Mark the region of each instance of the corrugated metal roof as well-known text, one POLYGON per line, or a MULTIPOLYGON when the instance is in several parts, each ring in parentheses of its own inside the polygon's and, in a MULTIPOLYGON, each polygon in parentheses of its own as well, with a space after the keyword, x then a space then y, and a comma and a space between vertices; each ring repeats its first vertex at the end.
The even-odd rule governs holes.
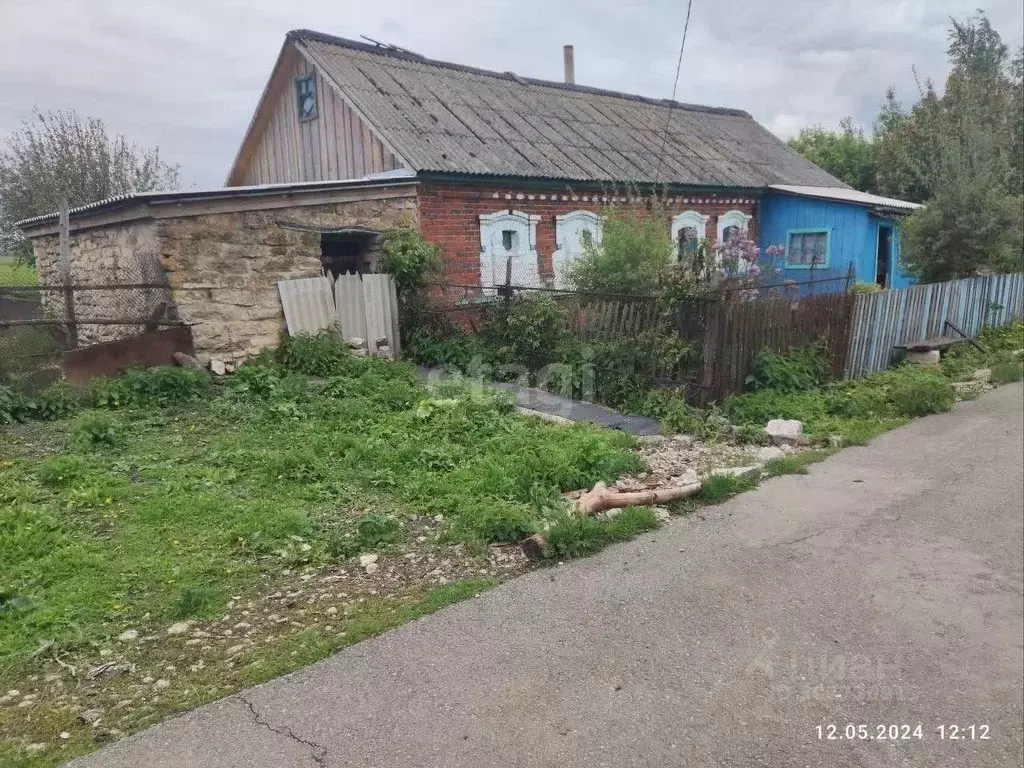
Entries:
POLYGON ((858 191, 850 188, 779 184, 772 184, 769 189, 796 195, 849 202, 874 207, 910 212, 924 206, 918 204, 858 191))
POLYGON ((533 79, 432 60, 407 52, 302 30, 289 32, 289 39, 302 48, 386 142, 416 170, 473 174, 609 182, 664 182, 681 185, 752 188, 778 183, 843 187, 843 183, 803 158, 741 110, 676 103, 582 86, 533 79))
MULTIPOLYGON (((221 188, 202 190, 156 191, 124 194, 70 208, 69 213, 70 217, 146 202, 173 202, 207 198, 241 197, 285 193, 291 191, 314 191, 370 184, 399 183, 415 179, 416 173, 408 169, 396 169, 355 179, 285 183, 221 188)), ((15 222, 16 227, 23 228, 59 218, 59 212, 53 212, 15 222)))

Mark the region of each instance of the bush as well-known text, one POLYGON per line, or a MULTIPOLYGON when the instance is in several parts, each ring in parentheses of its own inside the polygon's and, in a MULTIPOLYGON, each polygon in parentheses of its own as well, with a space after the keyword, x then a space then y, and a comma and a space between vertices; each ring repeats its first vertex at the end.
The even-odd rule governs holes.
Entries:
POLYGON ((379 242, 382 255, 382 269, 394 278, 398 295, 403 297, 423 284, 427 277, 438 273, 442 270, 441 247, 426 240, 418 229, 406 228, 397 228, 382 231, 379 242))
POLYGON ((770 419, 798 419, 805 422, 828 415, 828 400, 823 391, 793 393, 777 392, 773 390, 762 390, 757 392, 731 396, 723 403, 723 410, 733 424, 765 425, 770 419))
POLYGON ((791 350, 789 353, 783 354, 765 348, 758 356, 746 381, 747 387, 751 392, 769 389, 781 392, 802 392, 818 388, 828 381, 830 371, 827 351, 821 343, 791 350))
POLYGON ((483 337, 493 347, 495 360, 501 363, 520 365, 534 372, 561 359, 566 344, 571 338, 567 314, 555 299, 544 295, 520 295, 507 302, 500 302, 489 309, 482 333, 483 337))
POLYGON ((6 385, 0 385, 0 425, 7 424, 12 424, 24 421, 32 415, 31 403, 23 396, 6 385))
POLYGON ((40 420, 51 420, 65 417, 78 410, 81 405, 81 393, 66 381, 59 381, 52 384, 30 401, 31 416, 40 420))
POLYGON ((940 374, 922 371, 911 374, 911 368, 906 368, 903 375, 896 378, 890 389, 889 397, 896 414, 906 416, 921 416, 950 410, 955 402, 955 393, 948 379, 940 374))
POLYGON ((668 226, 663 218, 664 210, 657 210, 648 217, 631 211, 615 212, 605 218, 601 245, 588 240, 583 243, 583 253, 570 267, 569 282, 578 292, 617 294, 652 295, 657 292, 660 275, 675 259, 675 249, 668 226))
POLYGON ((88 412, 76 418, 71 427, 72 445, 81 450, 90 450, 95 448, 114 447, 122 444, 124 440, 123 436, 114 420, 109 415, 98 412, 88 412))
POLYGON ((128 369, 117 377, 95 379, 90 382, 86 401, 95 407, 114 408, 127 407, 181 405, 198 401, 207 396, 210 390, 210 380, 205 373, 191 368, 174 366, 163 366, 144 369, 128 369))
POLYGON ((338 332, 332 329, 323 331, 315 335, 300 333, 294 336, 284 335, 276 351, 277 362, 287 370, 312 376, 324 377, 342 374, 346 371, 348 363, 353 359, 338 332))

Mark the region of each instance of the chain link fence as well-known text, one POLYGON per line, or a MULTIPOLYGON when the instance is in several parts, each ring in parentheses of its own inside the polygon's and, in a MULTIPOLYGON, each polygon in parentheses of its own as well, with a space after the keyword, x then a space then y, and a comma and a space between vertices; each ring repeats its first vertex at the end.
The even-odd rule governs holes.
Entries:
POLYGON ((79 282, 73 278, 66 282, 44 282, 40 284, 0 287, 0 384, 21 388, 31 388, 41 381, 52 380, 63 352, 138 335, 147 331, 183 325, 171 295, 171 289, 165 278, 146 273, 141 266, 136 269, 120 266, 116 282, 79 282))

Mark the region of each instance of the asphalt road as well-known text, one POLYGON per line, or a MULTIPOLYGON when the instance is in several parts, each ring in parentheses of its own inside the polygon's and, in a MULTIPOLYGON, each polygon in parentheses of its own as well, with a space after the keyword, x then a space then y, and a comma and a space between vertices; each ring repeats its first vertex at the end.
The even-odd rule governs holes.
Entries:
POLYGON ((778 477, 731 502, 589 559, 532 573, 488 593, 345 651, 313 667, 194 711, 74 763, 77 768, 277 768, 315 766, 441 767, 568 766, 859 766, 1022 766, 1024 459, 1024 390, 1012 384, 955 410, 886 434, 867 447, 848 449, 801 476, 778 477), (847 735, 852 734, 910 736, 891 740, 828 739, 847 735))

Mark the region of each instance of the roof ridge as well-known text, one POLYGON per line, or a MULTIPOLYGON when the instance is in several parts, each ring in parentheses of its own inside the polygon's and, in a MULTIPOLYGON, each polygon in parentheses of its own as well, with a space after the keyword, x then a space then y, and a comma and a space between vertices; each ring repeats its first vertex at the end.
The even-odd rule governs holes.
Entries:
POLYGON ((567 91, 620 98, 681 110, 741 117, 753 119, 752 115, 744 110, 678 102, 667 99, 659 99, 607 89, 522 76, 512 72, 500 72, 429 58, 410 51, 363 42, 306 29, 298 29, 287 32, 286 40, 309 40, 393 58, 479 75, 544 87, 549 87, 567 91))

